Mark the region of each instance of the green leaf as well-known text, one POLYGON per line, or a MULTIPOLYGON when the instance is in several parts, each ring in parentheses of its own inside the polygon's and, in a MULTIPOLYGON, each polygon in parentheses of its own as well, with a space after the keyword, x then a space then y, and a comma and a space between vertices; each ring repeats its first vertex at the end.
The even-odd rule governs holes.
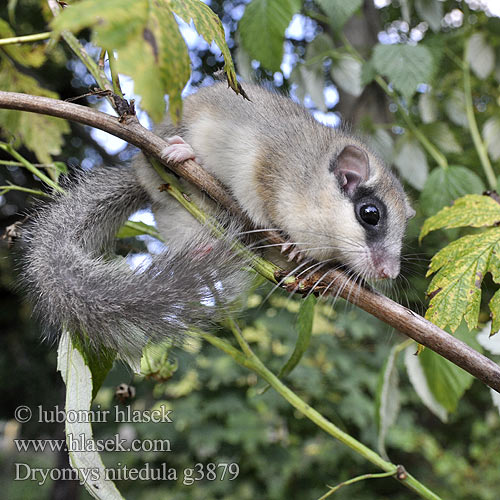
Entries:
POLYGON ((320 111, 326 111, 326 107, 324 95, 324 76, 322 67, 309 67, 304 64, 297 64, 290 75, 290 82, 297 84, 296 95, 302 101, 303 101, 307 93, 320 111))
POLYGON ((363 4, 363 0, 351 0, 347 1, 343 0, 316 0, 317 3, 328 16, 332 27, 336 31, 340 31, 344 25, 361 6, 363 4))
POLYGON ((77 350, 84 359, 85 365, 90 369, 92 377, 92 399, 94 399, 98 391, 112 367, 116 356, 116 351, 101 349, 98 354, 89 345, 88 347, 79 335, 73 335, 70 341, 73 348, 77 350))
POLYGON ((420 115, 422 122, 426 124, 431 123, 436 121, 438 116, 438 108, 437 103, 434 97, 431 93, 427 92, 420 95, 418 101, 418 107, 420 115))
MULTIPOLYGON (((68 439, 69 435, 74 439, 82 440, 89 445, 86 450, 69 450, 70 465, 78 472, 83 485, 94 498, 123 499, 112 480, 107 479, 103 462, 97 451, 91 451, 91 446, 97 448, 93 435, 90 419, 68 419, 65 424, 65 433, 68 439), (88 476, 88 471, 94 471, 93 476, 88 476)), ((74 412, 74 414, 86 414, 90 412, 93 389, 93 374, 89 365, 89 361, 84 352, 78 344, 73 344, 69 334, 65 332, 62 336, 58 348, 58 359, 57 366, 66 385, 66 399, 65 408, 66 412, 74 412)))
POLYGON ((65 121, 60 119, 39 114, 22 113, 19 124, 22 134, 22 140, 26 147, 33 151, 40 163, 51 163, 52 157, 60 154, 64 143, 63 135, 70 132, 69 124, 65 121))
POLYGON ((330 57, 335 48, 332 38, 324 33, 319 33, 311 42, 307 44, 306 49, 306 60, 317 59, 321 59, 321 64, 325 57, 330 57))
POLYGON ((206 4, 199 0, 169 0, 172 10, 188 24, 192 21, 197 32, 210 44, 214 42, 220 49, 224 58, 225 64, 224 68, 230 85, 234 91, 239 92, 234 65, 229 48, 226 43, 224 29, 220 20, 217 16, 206 4))
POLYGON ((391 135, 388 131, 383 129, 377 126, 367 137, 366 139, 368 143, 382 158, 386 163, 392 163, 393 156, 394 142, 391 135))
MULTIPOLYGON (((426 378, 429 387, 436 400, 449 412, 455 411, 459 401, 465 392, 473 383, 474 377, 446 359, 429 349, 424 349, 419 356, 419 360, 426 378)), ((462 327, 456 332, 455 336, 476 350, 482 353, 482 348, 476 340, 474 335, 462 327)))
POLYGON ((490 393, 492 400, 493 404, 497 409, 499 412, 500 414, 500 394, 496 391, 494 389, 490 388, 490 393))
POLYGON ((138 236, 143 235, 149 235, 161 240, 161 236, 160 235, 154 226, 149 225, 142 222, 135 222, 129 221, 121 227, 117 234, 117 238, 126 238, 138 236))
POLYGON ((495 281, 500 282, 498 257, 500 250, 500 228, 489 228, 484 233, 465 236, 453 242, 441 250, 432 258, 430 267, 427 275, 436 273, 429 286, 428 293, 431 298, 425 317, 441 328, 449 327, 453 333, 459 325, 464 317, 469 329, 477 327, 481 297, 481 286, 483 279, 487 272, 491 272, 495 281))
POLYGON ((422 19, 428 23, 433 32, 438 32, 441 27, 441 21, 443 17, 443 3, 439 1, 433 0, 416 0, 415 7, 418 14, 422 19))
POLYGON ((316 299, 313 295, 309 295, 302 303, 298 314, 297 323, 298 338, 293 352, 286 364, 282 367, 278 375, 279 379, 289 374, 299 362, 309 345, 312 331, 316 299))
POLYGON ((374 67, 372 61, 368 61, 363 64, 361 72, 361 85, 366 86, 372 82, 376 76, 376 72, 374 67))
POLYGON ((487 322, 484 326, 478 333, 476 336, 476 340, 487 353, 494 355, 500 355, 500 335, 495 335, 492 326, 492 322, 487 322))
POLYGON ((57 162, 53 162, 52 165, 56 170, 57 172, 57 176, 64 175, 66 175, 68 172, 68 168, 66 164, 66 163, 59 161, 55 161, 57 162))
POLYGON ((483 79, 487 78, 493 70, 495 65, 495 55, 492 47, 486 40, 484 33, 477 32, 470 37, 467 43, 467 58, 471 68, 478 78, 483 79))
POLYGON ((446 153, 461 153, 463 149, 460 143, 456 139, 452 131, 447 123, 439 121, 423 126, 422 129, 427 137, 431 138, 434 144, 438 146, 440 150, 446 153))
POLYGON ((496 116, 491 116, 484 124, 482 132, 483 137, 489 153, 492 159, 496 162, 500 157, 500 117, 496 116))
POLYGON ((445 110, 450 120, 455 124, 462 127, 468 128, 468 121, 466 111, 465 100, 465 96, 463 91, 455 88, 451 92, 449 96, 445 102, 445 110))
POLYGON ((491 335, 497 333, 500 329, 500 289, 495 292, 495 293, 489 303, 489 307, 491 312, 492 321, 491 330, 491 335))
POLYGON ((100 0, 84 0, 67 8, 53 21, 52 25, 56 38, 65 30, 77 32, 84 28, 92 28, 92 41, 107 50, 114 50, 118 53, 117 68, 118 72, 132 76, 134 83, 134 91, 142 97, 141 105, 156 122, 163 117, 165 106, 164 95, 169 94, 169 110, 173 120, 177 121, 180 116, 182 107, 181 93, 187 82, 190 74, 190 62, 187 48, 181 35, 169 2, 154 2, 147 0, 108 0, 104 3, 100 0))
MULTIPOLYGON (((428 289, 428 293, 431 298, 426 318, 442 328, 449 326, 453 332, 464 318, 469 328, 477 327, 481 298, 481 285, 485 275, 489 272, 496 283, 500 283, 500 262, 498 257, 500 249, 500 228, 494 227, 482 233, 465 236, 455 241, 437 253, 432 259, 428 274, 436 273, 428 289)), ((453 206, 445 208, 425 222, 420 237, 421 238, 431 231, 442 228, 496 226, 500 220, 500 204, 491 197, 478 195, 468 195, 457 200, 453 206)), ((499 298, 496 293, 490 303, 490 309, 495 319, 495 327, 498 327, 499 298)))
POLYGON ((10 22, 13 24, 15 24, 15 10, 17 5, 17 1, 19 0, 8 0, 7 7, 8 14, 10 22))
POLYGON ((376 401, 375 405, 377 426, 378 430, 378 450, 383 456, 387 455, 385 449, 385 440, 388 430, 395 422, 400 409, 399 384, 399 380, 396 362, 400 347, 397 345, 391 349, 390 353, 379 374, 376 396, 376 401))
POLYGON ((467 195, 459 199, 450 207, 446 207, 432 217, 426 220, 422 228, 419 238, 421 240, 430 232, 439 229, 446 229, 469 226, 474 227, 493 226, 500 221, 500 204, 490 196, 473 194, 467 195))
POLYGON ((331 38, 324 34, 319 34, 311 43, 307 45, 304 63, 295 66, 290 76, 290 82, 297 84, 296 95, 302 102, 307 93, 320 111, 325 111, 327 109, 324 96, 325 77, 324 72, 324 62, 326 58, 330 56, 334 48, 331 38))
POLYGON ((435 168, 430 174, 420 195, 420 205, 425 215, 430 216, 435 214, 444 207, 451 204, 455 200, 465 195, 474 193, 478 194, 482 193, 485 189, 484 183, 478 175, 466 168, 461 166, 451 166, 446 169, 442 168, 435 168))
MULTIPOLYGON (((45 44, 36 44, 30 43, 28 44, 11 44, 2 46, 2 50, 18 63, 24 66, 39 67, 46 61, 45 48, 45 44)), ((4 20, 0 18, 0 38, 9 38, 17 36, 8 23, 4 20)))
POLYGON ((140 362, 140 373, 148 378, 152 378, 157 381, 164 381, 169 380, 178 369, 178 363, 177 359, 171 359, 171 353, 172 343, 167 341, 160 345, 156 344, 147 344, 143 350, 140 362))
POLYGON ((361 82, 362 64, 355 58, 347 54, 341 54, 339 57, 334 59, 331 68, 331 76, 334 82, 343 90, 353 96, 359 97, 363 91, 363 86, 361 82))
POLYGON ((496 51, 496 55, 495 60, 496 60, 495 64, 494 75, 495 80, 499 83, 500 83, 500 51, 497 47, 496 51))
POLYGON ((301 4, 300 0, 253 0, 246 6, 244 14, 240 21, 239 28, 242 46, 252 59, 257 59, 263 67, 271 71, 279 71, 283 56, 283 45, 285 32, 294 14, 300 11, 301 4))
POLYGON ((57 161, 47 166, 51 169, 53 170, 48 172, 51 174, 51 178, 58 182, 61 175, 66 175, 68 172, 68 168, 66 164, 63 162, 57 161))
POLYGON ((372 60, 375 68, 379 73, 387 77, 393 84, 396 89, 401 92, 403 96, 410 100, 420 83, 429 83, 434 72, 434 61, 431 52, 425 47, 421 45, 416 46, 404 45, 389 45, 377 44, 374 49, 372 60))
POLYGON ((403 178, 412 186, 419 191, 423 189, 428 175, 428 165, 426 156, 424 151, 420 144, 417 140, 410 137, 403 136, 396 142, 396 155, 394 159, 394 163, 403 178))
POLYGON ((445 407, 437 401, 429 385, 427 378, 420 361, 420 357, 415 346, 410 346, 405 351, 405 364, 410 381, 416 392, 426 407, 443 422, 446 422, 448 418, 448 413, 445 407))
POLYGON ((252 61, 247 52, 243 48, 239 39, 239 36, 236 36, 236 42, 237 46, 235 52, 235 59, 238 72, 243 81, 248 82, 255 82, 256 78, 255 71, 252 66, 252 61))
MULTIPOLYGON (((8 131, 9 135, 19 140, 29 149, 34 152, 40 163, 52 163, 52 155, 60 155, 64 141, 63 136, 71 131, 67 121, 46 115, 7 110, 0 110, 0 128, 4 131, 8 131)), ((0 73, 0 86, 2 90, 43 96, 57 99, 58 95, 39 86, 37 80, 16 70, 13 64, 6 59, 1 62, 0 73)))

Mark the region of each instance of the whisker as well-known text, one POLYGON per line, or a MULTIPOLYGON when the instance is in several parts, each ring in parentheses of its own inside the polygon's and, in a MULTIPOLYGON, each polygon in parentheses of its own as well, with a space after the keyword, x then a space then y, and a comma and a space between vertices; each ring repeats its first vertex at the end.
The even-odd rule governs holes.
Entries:
POLYGON ((332 270, 338 269, 338 267, 333 269, 328 269, 316 282, 306 296, 307 297, 314 292, 314 290, 329 273, 331 273, 332 270))
MULTIPOLYGON (((316 266, 311 266, 311 268, 315 267, 317 268, 310 272, 302 279, 306 280, 313 274, 318 271, 323 267, 330 262, 334 260, 335 259, 327 259, 327 260, 319 262, 316 266)), ((291 300, 299 288, 299 284, 297 284, 297 285, 294 289, 290 294, 289 300, 291 300)), ((296 276, 298 277, 307 271, 308 270, 304 270, 298 275, 296 276)), ((332 269, 331 267, 328 272, 330 272, 332 269)), ((307 295, 308 297, 309 293, 309 291, 307 295)))
MULTIPOLYGON (((294 269, 287 273, 287 275, 280 280, 276 285, 274 285, 272 289, 263 300, 262 304, 266 303, 267 301, 270 297, 285 281, 285 280, 293 275, 302 267, 310 263, 312 261, 308 260, 307 260, 301 264, 297 265, 294 269)), ((309 269, 315 266, 317 264, 313 264, 315 265, 309 267, 308 269, 309 269)), ((300 273, 299 275, 296 276, 300 276, 300 273)))
POLYGON ((275 243, 262 245, 256 246, 252 246, 253 249, 259 249, 275 247, 291 245, 292 245, 296 246, 301 245, 306 243, 297 242, 299 243, 291 243, 286 242, 282 243, 275 243))
POLYGON ((364 249, 364 245, 353 239, 345 236, 339 237, 337 237, 331 234, 318 232, 316 231, 304 230, 299 231, 302 233, 307 233, 312 234, 315 236, 322 236, 329 239, 339 240, 343 242, 351 243, 355 246, 363 247, 364 249))
POLYGON ((264 228, 260 229, 255 229, 251 230, 241 231, 237 233, 238 236, 255 233, 261 232, 272 231, 281 231, 281 229, 277 228, 264 228))
MULTIPOLYGON (((321 297, 324 298, 328 292, 328 291, 332 285, 334 285, 337 280, 344 277, 345 276, 340 275, 334 279, 330 282, 322 293, 321 292, 321 297)), ((340 292, 340 287, 337 291, 336 295, 333 302, 335 302, 338 297, 338 295, 340 292)))

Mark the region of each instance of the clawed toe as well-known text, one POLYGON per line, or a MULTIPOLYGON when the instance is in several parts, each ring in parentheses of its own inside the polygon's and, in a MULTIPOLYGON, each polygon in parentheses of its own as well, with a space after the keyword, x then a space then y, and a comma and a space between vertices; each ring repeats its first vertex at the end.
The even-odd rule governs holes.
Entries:
POLYGON ((160 155, 162 159, 168 162, 179 163, 190 159, 195 160, 195 155, 194 151, 189 144, 188 144, 179 136, 174 136, 167 139, 169 146, 167 146, 162 150, 160 155))
POLYGON ((168 138, 167 138, 166 142, 171 145, 176 144, 187 144, 180 136, 176 135, 168 138))
POLYGON ((281 246, 281 253, 286 254, 288 251, 287 259, 289 262, 295 259, 298 263, 302 261, 304 257, 300 250, 295 247, 292 243, 288 242, 281 246))

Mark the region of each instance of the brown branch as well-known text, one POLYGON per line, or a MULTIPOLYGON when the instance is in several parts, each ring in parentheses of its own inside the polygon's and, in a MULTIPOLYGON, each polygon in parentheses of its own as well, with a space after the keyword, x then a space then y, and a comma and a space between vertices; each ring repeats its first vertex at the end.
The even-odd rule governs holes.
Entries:
MULTIPOLYGON (((378 293, 350 280, 342 272, 332 270, 327 281, 323 280, 321 288, 328 287, 332 294, 340 293, 343 298, 356 305, 418 342, 436 352, 479 379, 500 393, 500 366, 451 335, 407 308, 378 293)), ((148 155, 163 163, 160 154, 167 143, 153 133, 141 126, 135 117, 129 117, 123 120, 79 105, 42 97, 0 91, 0 108, 34 112, 68 119, 106 131, 138 147, 148 155)), ((206 193, 222 206, 241 217, 252 225, 241 209, 222 184, 211 176, 192 160, 187 162, 167 167, 206 193)), ((278 233, 266 232, 266 236, 274 242, 283 243, 278 233)), ((310 279, 320 279, 319 275, 310 279)))

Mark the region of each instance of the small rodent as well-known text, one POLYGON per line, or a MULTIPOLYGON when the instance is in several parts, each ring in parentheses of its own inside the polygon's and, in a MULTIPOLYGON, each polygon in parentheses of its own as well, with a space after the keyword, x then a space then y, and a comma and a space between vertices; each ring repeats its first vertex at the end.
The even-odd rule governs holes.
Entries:
MULTIPOLYGON (((288 98, 255 85, 245 85, 250 102, 229 91, 222 82, 202 89, 185 99, 182 123, 178 128, 165 123, 156 131, 160 136, 171 139, 172 146, 165 151, 164 158, 174 161, 196 158, 202 166, 225 184, 253 222, 261 228, 279 228, 303 255, 320 261, 333 259, 365 279, 396 278, 399 273, 402 241, 407 220, 415 214, 399 181, 384 164, 364 143, 344 130, 324 126, 314 119, 308 111, 288 98)), ((184 227, 180 235, 177 227, 171 227, 171 211, 176 209, 176 203, 157 192, 160 179, 140 155, 134 165, 145 188, 157 203, 155 213, 160 231, 180 241, 189 241, 189 230, 184 227)))
MULTIPOLYGON (((125 356, 135 356, 149 340, 155 342, 167 338, 180 338, 192 325, 201 326, 215 318, 247 283, 241 268, 243 261, 230 251, 227 242, 213 240, 175 200, 158 190, 162 182, 141 153, 130 167, 107 167, 82 175, 67 193, 38 210, 22 233, 25 247, 21 277, 37 315, 48 328, 48 333, 63 328, 83 334, 93 348, 110 347, 125 356), (167 243, 169 250, 153 257, 149 266, 132 271, 124 261, 105 257, 112 249, 116 232, 132 213, 148 205, 152 207, 160 233, 167 243), (199 252, 203 246, 210 246, 210 252, 199 252)), ((166 158, 176 161, 196 156, 201 165, 226 185, 247 214, 257 226, 282 230, 303 256, 323 261, 335 260, 363 278, 394 278, 399 274, 401 245, 407 219, 414 213, 399 181, 362 142, 345 131, 322 126, 306 110, 288 98, 251 84, 244 87, 251 102, 238 97, 221 82, 186 97, 181 124, 176 127, 167 122, 157 127, 156 134, 170 139, 171 146, 164 151, 166 158)), ((233 235, 240 229, 232 227, 228 234, 233 235)))

